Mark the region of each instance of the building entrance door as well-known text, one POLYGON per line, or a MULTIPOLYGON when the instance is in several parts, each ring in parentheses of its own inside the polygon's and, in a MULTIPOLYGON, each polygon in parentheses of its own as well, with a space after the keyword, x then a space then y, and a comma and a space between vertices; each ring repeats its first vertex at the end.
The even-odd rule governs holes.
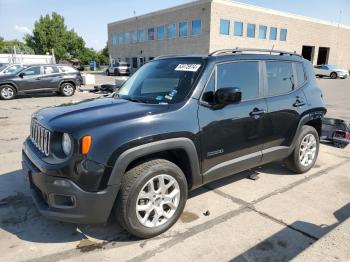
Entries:
POLYGON ((328 61, 330 48, 326 47, 319 47, 319 49, 317 61, 317 65, 329 64, 328 63, 328 61))
POLYGON ((314 51, 315 47, 313 46, 302 46, 302 56, 306 59, 312 62, 313 62, 314 55, 314 51))

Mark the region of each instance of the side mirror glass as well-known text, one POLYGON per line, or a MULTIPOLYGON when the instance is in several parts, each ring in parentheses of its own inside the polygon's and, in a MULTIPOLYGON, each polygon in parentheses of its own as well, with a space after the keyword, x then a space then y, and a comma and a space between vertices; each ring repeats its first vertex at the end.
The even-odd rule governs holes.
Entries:
POLYGON ((218 108, 222 108, 226 106, 227 105, 241 102, 242 96, 241 90, 239 88, 227 87, 225 88, 221 88, 216 91, 214 95, 214 102, 216 107, 218 108))
POLYGON ((22 78, 23 78, 25 74, 22 72, 18 75, 18 76, 22 78))

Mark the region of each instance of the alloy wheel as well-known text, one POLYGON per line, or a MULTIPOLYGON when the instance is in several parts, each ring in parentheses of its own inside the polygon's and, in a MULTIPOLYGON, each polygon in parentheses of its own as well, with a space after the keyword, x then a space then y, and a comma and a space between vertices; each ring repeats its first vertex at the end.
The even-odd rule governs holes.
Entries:
POLYGON ((62 90, 62 92, 65 94, 63 95, 70 96, 73 94, 74 90, 73 86, 69 84, 64 84, 62 90))
POLYGON ((314 160, 316 155, 317 147, 317 141, 314 135, 312 134, 307 134, 302 140, 299 151, 299 159, 301 164, 306 167, 310 165, 314 160))
POLYGON ((1 96, 5 99, 10 99, 14 96, 14 92, 12 88, 8 87, 5 87, 1 89, 1 96))

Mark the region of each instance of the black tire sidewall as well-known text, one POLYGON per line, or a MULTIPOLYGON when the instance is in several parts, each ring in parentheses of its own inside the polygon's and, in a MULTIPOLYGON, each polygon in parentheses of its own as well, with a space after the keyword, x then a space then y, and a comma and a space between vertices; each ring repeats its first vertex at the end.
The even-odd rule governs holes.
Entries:
POLYGON ((298 137, 297 143, 293 155, 294 153, 294 163, 295 167, 299 174, 300 173, 304 173, 310 170, 314 165, 317 159, 319 151, 320 144, 319 140, 319 136, 315 128, 307 125, 303 126, 300 133, 298 137), (312 163, 308 166, 304 166, 300 163, 299 154, 301 143, 304 137, 309 134, 313 134, 316 139, 316 153, 312 163))
POLYGON ((11 100, 15 98, 16 96, 16 90, 13 86, 9 85, 4 85, 0 86, 0 98, 3 100, 11 100), (1 92, 3 88, 7 88, 5 87, 10 88, 12 89, 14 94, 13 95, 11 98, 6 98, 2 96, 1 92))
POLYGON ((332 80, 333 79, 336 79, 337 77, 337 73, 333 72, 332 72, 330 76, 332 80), (334 76, 336 77, 333 77, 334 76))
POLYGON ((126 214, 128 219, 125 222, 130 233, 141 238, 147 238, 155 236, 160 234, 164 232, 168 229, 177 221, 181 214, 185 206, 187 198, 188 191, 186 178, 181 169, 176 166, 170 163, 165 165, 166 164, 157 165, 153 166, 140 175, 132 187, 130 191, 129 197, 127 201, 126 208, 126 214), (180 199, 178 207, 176 211, 172 217, 164 224, 156 228, 149 228, 142 225, 139 221, 136 214, 136 203, 138 195, 140 191, 146 183, 152 178, 161 174, 166 174, 171 176, 175 178, 179 185, 180 191, 180 199))

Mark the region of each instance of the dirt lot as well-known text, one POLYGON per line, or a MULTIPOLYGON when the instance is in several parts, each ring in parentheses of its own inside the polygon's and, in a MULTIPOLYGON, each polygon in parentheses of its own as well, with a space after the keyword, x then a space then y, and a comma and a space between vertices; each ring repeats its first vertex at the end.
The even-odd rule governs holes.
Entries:
MULTIPOLYGON (((131 237, 115 223, 111 222, 106 225, 75 225, 51 221, 38 214, 28 193, 25 189, 20 169, 21 144, 29 132, 30 117, 33 112, 43 107, 94 97, 94 94, 78 92, 73 98, 58 97, 54 95, 24 96, 12 101, 0 101, 0 255, 0 261, 84 261, 108 260, 121 261, 142 261, 146 260, 163 261, 286 261, 294 258, 342 222, 350 218, 350 179, 349 175, 350 163, 350 148, 338 149, 323 143, 315 168, 303 175, 296 175, 289 172, 279 163, 269 164, 213 183, 192 192, 180 221, 169 231, 158 237, 148 240, 138 240, 131 237), (251 180, 247 177, 253 173, 258 174, 259 180, 251 180)), ((320 83, 329 109, 329 116, 341 117, 350 121, 350 80, 340 80, 320 79, 320 83)), ((349 235, 342 233, 343 238, 337 241, 337 236, 332 238, 336 244, 332 251, 322 255, 321 260, 330 261, 350 261, 349 235)), ((98 76, 99 82, 113 82, 113 77, 98 76)), ((319 260, 320 258, 304 256, 304 261, 319 260)), ((346 229, 339 227, 340 232, 346 229)))

